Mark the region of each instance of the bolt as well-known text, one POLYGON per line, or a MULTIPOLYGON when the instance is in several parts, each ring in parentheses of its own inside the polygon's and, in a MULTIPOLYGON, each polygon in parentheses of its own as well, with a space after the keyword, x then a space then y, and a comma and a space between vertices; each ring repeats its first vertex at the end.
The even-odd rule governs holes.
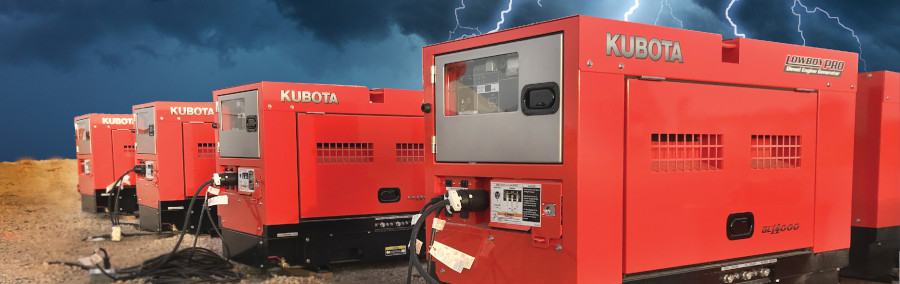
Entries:
POLYGON ((556 251, 559 252, 561 252, 562 248, 562 247, 561 245, 557 245, 556 247, 556 251))
POLYGON ((591 61, 590 59, 586 62, 587 66, 588 67, 592 67, 593 65, 592 59, 591 61))
POLYGON ((492 235, 490 235, 488 239, 491 243, 492 242, 494 241, 494 236, 492 235))
POLYGON ((868 78, 871 78, 872 76, 872 74, 870 73, 869 74, 868 73, 866 77, 868 78))
POLYGON ((333 237, 333 234, 329 234, 329 237, 333 237))
POLYGON ((290 109, 292 109, 293 111, 294 107, 293 105, 292 105, 290 105, 290 109))
POLYGON ((257 230, 261 230, 261 227, 258 227, 257 230))
POLYGON ((306 237, 308 238, 305 238, 306 243, 307 242, 310 242, 310 238, 306 237))
POLYGON ((826 85, 829 87, 831 86, 831 83, 829 82, 828 81, 826 85))
POLYGON ((853 85, 852 83, 850 87, 852 88, 850 89, 852 89, 856 88, 855 87, 854 83, 853 85))
POLYGON ((445 269, 443 267, 440 271, 440 273, 443 273, 441 274, 445 273, 445 269))
POLYGON ((857 218, 858 219, 855 219, 856 224, 857 223, 861 222, 861 219, 857 218))
POLYGON ((305 262, 307 263, 311 263, 311 260, 310 259, 306 259, 305 262))
POLYGON ((770 270, 769 268, 761 268, 758 273, 763 277, 767 277, 769 276, 771 271, 770 270))
POLYGON ((273 105, 269 104, 267 105, 268 109, 271 109, 273 107, 271 106, 273 105))
POLYGON ((258 205, 262 205, 264 203, 260 202, 259 201, 258 205))
POLYGON ((259 241, 259 244, 262 245, 263 245, 263 241, 259 241))
POLYGON ((264 268, 264 265, 262 264, 260 264, 260 268, 264 268))

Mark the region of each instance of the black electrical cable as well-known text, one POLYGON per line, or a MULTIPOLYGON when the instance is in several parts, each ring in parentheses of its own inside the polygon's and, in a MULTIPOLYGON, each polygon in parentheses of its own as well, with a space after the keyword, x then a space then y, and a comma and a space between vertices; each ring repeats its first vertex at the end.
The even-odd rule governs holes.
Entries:
MULTIPOLYGON (((439 195, 434 197, 426 203, 423 207, 419 212, 420 218, 421 219, 422 214, 427 208, 436 203, 446 198, 442 195, 439 195)), ((408 270, 407 284, 411 282, 412 267, 413 266, 409 265, 408 270)), ((409 250, 414 252, 413 254, 418 255, 418 251, 414 249, 416 246, 411 246, 409 250)), ((418 234, 418 230, 413 230, 412 233, 418 234)), ((411 241, 415 244, 415 239, 411 241)), ((433 237, 434 229, 431 235, 433 237)))
MULTIPOLYGON (((449 205, 449 200, 440 200, 423 210, 418 220, 413 226, 409 244, 410 250, 416 250, 415 242, 417 238, 418 231, 422 228, 428 216, 432 213, 449 205)), ((411 283, 411 268, 415 268, 420 275, 428 284, 439 284, 440 282, 433 278, 426 272, 418 258, 417 253, 410 253, 410 258, 409 262, 410 270, 408 268, 407 283, 411 283)))
MULTIPOLYGON (((172 252, 147 260, 140 265, 117 270, 115 276, 103 273, 115 281, 142 278, 148 278, 151 283, 189 283, 193 282, 204 283, 218 283, 239 282, 244 275, 233 270, 234 266, 231 262, 208 249, 195 247, 178 250, 187 230, 182 230, 172 252)), ((200 185, 193 195, 186 212, 191 212, 201 190, 212 183, 212 179, 200 185)), ((188 227, 191 215, 186 213, 183 229, 188 227)))
POLYGON ((120 197, 123 180, 126 176, 134 171, 133 167, 127 171, 118 178, 113 184, 114 189, 117 189, 115 195, 109 195, 108 199, 108 208, 109 216, 111 222, 113 226, 117 226, 119 224, 118 219, 118 197, 120 197), (113 205, 112 199, 115 199, 115 203, 113 205), (111 204, 114 208, 109 208, 111 204))

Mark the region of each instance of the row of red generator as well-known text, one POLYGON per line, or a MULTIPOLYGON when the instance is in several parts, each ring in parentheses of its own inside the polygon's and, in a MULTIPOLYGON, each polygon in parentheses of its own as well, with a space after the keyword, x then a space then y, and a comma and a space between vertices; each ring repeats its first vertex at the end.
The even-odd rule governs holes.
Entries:
POLYGON ((333 85, 263 82, 216 90, 211 103, 155 102, 133 106, 133 115, 89 114, 75 118, 82 209, 90 213, 111 210, 139 214, 141 227, 149 230, 190 229, 177 227, 188 213, 187 204, 197 187, 215 175, 218 186, 217 224, 232 259, 256 267, 301 265, 319 269, 335 262, 408 258, 412 218, 431 198, 456 190, 486 191, 488 209, 429 217, 424 252, 428 253, 430 279, 453 283, 838 283, 838 275, 887 281, 897 264, 900 222, 900 74, 889 72, 857 73, 857 54, 741 38, 722 41, 720 35, 580 16, 575 16, 423 48, 423 92, 333 85), (126 178, 124 190, 107 192, 107 186, 131 168, 139 175, 126 178))

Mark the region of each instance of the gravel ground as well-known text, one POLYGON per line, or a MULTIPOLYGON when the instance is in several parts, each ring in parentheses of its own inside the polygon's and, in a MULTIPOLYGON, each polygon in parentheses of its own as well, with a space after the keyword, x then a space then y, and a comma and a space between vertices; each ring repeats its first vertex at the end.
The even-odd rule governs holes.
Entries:
MULTIPOLYGON (((110 226, 108 219, 101 215, 85 213, 80 210, 80 196, 77 191, 76 161, 72 160, 53 159, 40 161, 28 160, 0 163, 0 283, 92 283, 92 279, 84 270, 67 266, 47 263, 54 261, 76 262, 78 258, 91 255, 100 246, 109 252, 113 268, 137 265, 147 259, 170 252, 178 237, 157 235, 128 237, 119 242, 102 241, 96 242, 82 241, 87 237, 109 234, 110 226)), ((407 269, 405 261, 379 263, 334 265, 333 278, 285 276, 279 271, 264 271, 239 264, 234 268, 248 276, 242 283, 404 283, 407 269)), ((219 239, 201 235, 197 245, 221 253, 221 243, 219 239)), ((123 226, 123 233, 135 233, 139 232, 129 226, 123 226)), ((183 246, 192 243, 195 238, 191 235, 186 235, 183 246)), ((424 283, 417 274, 413 279, 418 283, 424 283)), ((132 219, 123 218, 122 222, 137 222, 132 219)), ((95 277, 93 281, 106 280, 101 277, 95 277)))

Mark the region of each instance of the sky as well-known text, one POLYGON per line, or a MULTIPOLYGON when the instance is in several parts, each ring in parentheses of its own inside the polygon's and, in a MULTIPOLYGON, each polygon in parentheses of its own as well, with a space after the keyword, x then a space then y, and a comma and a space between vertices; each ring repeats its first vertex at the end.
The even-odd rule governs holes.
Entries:
POLYGON ((261 81, 276 81, 367 86, 371 88, 422 89, 420 47, 462 37, 578 14, 620 20, 628 13, 629 21, 721 34, 727 39, 743 34, 749 38, 857 52, 861 52, 860 71, 900 70, 900 3, 894 1, 788 0, 763 1, 697 0, 637 0, 600 1, 596 0, 488 0, 294 1, 134 1, 124 0, 64 1, 0 0, 0 112, 6 117, 0 124, 0 161, 14 161, 25 157, 37 159, 75 157, 73 117, 88 113, 131 113, 131 105, 154 101, 212 101, 212 90, 261 81))

